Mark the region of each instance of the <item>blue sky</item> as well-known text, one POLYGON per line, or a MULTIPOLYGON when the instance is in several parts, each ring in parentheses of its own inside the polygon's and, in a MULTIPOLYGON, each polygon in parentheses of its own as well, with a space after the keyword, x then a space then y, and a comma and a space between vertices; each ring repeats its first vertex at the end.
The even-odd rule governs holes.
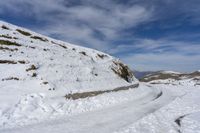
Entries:
POLYGON ((9 0, 3 1, 0 1, 0 19, 35 31, 46 35, 72 43, 100 50, 108 53, 119 58, 134 69, 145 71, 148 70, 171 70, 184 72, 188 72, 200 69, 200 0, 139 0, 9 0))

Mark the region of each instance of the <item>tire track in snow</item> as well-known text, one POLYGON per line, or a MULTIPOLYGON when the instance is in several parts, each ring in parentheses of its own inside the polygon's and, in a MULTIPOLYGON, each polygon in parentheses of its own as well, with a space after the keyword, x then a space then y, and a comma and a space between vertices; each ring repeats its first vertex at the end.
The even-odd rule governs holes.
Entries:
POLYGON ((109 133, 116 130, 124 127, 130 124, 131 123, 133 123, 147 115, 157 110, 168 103, 174 99, 174 97, 170 95, 167 91, 163 90, 162 91, 151 87, 148 87, 149 91, 149 93, 143 96, 138 99, 130 101, 106 108, 101 109, 96 111, 87 112, 80 114, 72 116, 65 117, 61 119, 48 121, 33 125, 22 127, 24 128, 18 128, 2 131, 5 133, 9 132, 10 133, 26 133, 27 131, 30 133, 38 133, 42 132, 55 133, 55 132, 62 133, 102 133, 109 133))

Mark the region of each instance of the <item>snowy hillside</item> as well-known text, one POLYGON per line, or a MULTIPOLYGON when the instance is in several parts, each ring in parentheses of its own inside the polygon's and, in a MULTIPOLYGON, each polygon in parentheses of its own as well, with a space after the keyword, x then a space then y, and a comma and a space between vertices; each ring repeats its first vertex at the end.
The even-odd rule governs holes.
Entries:
POLYGON ((109 55, 95 50, 74 45, 44 36, 23 28, 18 27, 4 22, 0 22, 0 133, 97 133, 186 133, 200 133, 200 120, 199 116, 200 112, 200 105, 198 101, 200 100, 200 71, 185 74, 169 71, 164 71, 147 75, 139 82, 128 67, 119 60, 109 55))
MULTIPOLYGON (((50 100, 65 99, 65 96, 75 93, 98 91, 108 92, 107 91, 116 89, 120 90, 120 87, 126 87, 136 85, 138 81, 134 77, 129 68, 118 60, 107 54, 95 50, 74 45, 53 39, 36 33, 29 30, 12 25, 1 21, 0 24, 0 92, 0 114, 9 108, 17 105, 26 103, 19 103, 34 98, 38 100, 45 95, 45 99, 46 101, 50 100)), ((4 120, 0 120, 0 127, 3 121, 4 120)))

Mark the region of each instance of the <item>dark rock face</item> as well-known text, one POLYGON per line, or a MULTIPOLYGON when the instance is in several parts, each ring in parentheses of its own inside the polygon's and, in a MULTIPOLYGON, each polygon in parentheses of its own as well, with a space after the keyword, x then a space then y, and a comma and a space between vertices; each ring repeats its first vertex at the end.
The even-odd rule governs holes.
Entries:
POLYGON ((119 61, 114 61, 112 62, 116 65, 115 66, 111 68, 118 76, 122 78, 128 82, 132 82, 134 76, 132 71, 131 70, 128 66, 124 64, 119 61))

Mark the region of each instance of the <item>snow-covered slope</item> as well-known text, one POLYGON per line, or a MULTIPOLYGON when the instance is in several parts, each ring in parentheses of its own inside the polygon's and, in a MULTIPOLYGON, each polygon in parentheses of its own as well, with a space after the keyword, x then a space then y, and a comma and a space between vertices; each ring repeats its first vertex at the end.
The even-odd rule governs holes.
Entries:
MULTIPOLYGON (((119 60, 109 55, 95 50, 74 45, 44 36, 23 28, 4 22, 0 21, 0 115, 6 117, 4 120, 0 119, 0 125, 4 123, 9 118, 17 114, 15 113, 6 114, 9 110, 16 111, 16 107, 14 110, 10 108, 18 106, 19 108, 28 102, 32 105, 30 108, 39 103, 41 99, 47 101, 60 101, 61 98, 64 102, 66 94, 95 91, 112 90, 116 88, 130 86, 138 83, 129 68, 119 60), (7 117, 5 115, 12 115, 7 117)), ((18 112, 23 112, 23 109, 18 112)), ((31 109, 27 111, 31 111, 31 109)))
POLYGON ((94 50, 73 45, 49 38, 27 30, 22 28, 17 27, 0 21, 1 28, 0 33, 0 50, 1 54, 0 61, 0 69, 1 77, 0 84, 6 88, 8 84, 13 84, 14 88, 31 88, 38 89, 44 91, 55 93, 59 93, 59 95, 66 94, 70 92, 82 91, 95 90, 112 89, 115 87, 123 86, 132 84, 136 82, 136 79, 134 79, 133 75, 125 75, 124 79, 114 72, 123 67, 120 63, 120 61, 115 59, 107 54, 94 50))

